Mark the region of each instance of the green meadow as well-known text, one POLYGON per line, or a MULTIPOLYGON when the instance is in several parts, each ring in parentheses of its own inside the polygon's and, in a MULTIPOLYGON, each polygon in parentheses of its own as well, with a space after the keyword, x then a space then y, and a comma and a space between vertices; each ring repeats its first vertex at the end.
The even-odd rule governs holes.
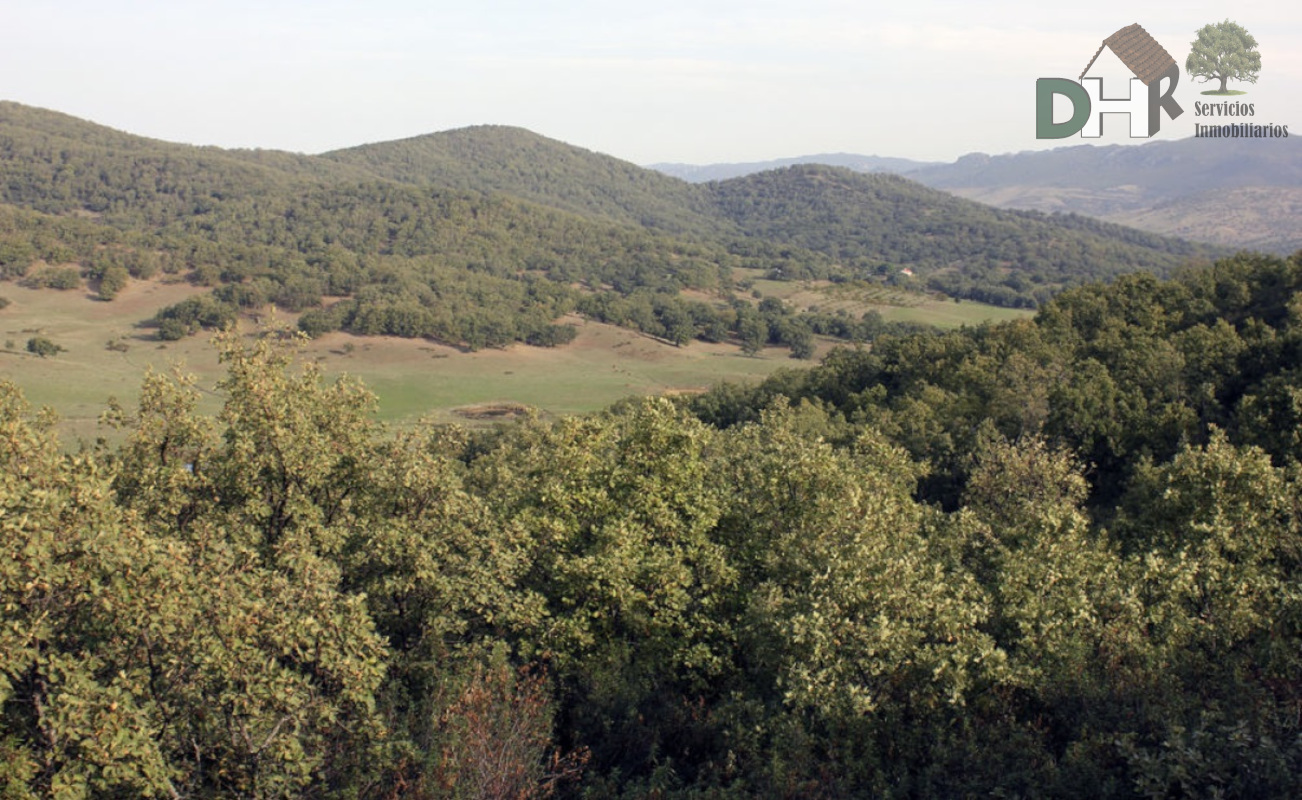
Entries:
MULTIPOLYGON (((786 348, 768 348, 756 356, 745 356, 735 344, 694 342, 680 348, 637 332, 572 317, 567 320, 580 328, 575 342, 561 348, 538 348, 517 344, 507 348, 469 352, 429 341, 332 333, 304 344, 301 359, 319 363, 327 377, 348 375, 361 379, 378 397, 380 419, 406 425, 421 420, 478 424, 532 410, 549 416, 593 411, 630 395, 693 393, 723 381, 760 379, 782 368, 805 368, 817 362, 793 360, 786 348)), ((19 385, 31 404, 55 409, 67 434, 89 440, 109 433, 96 423, 111 396, 132 407, 147 369, 193 373, 205 395, 203 410, 215 412, 221 401, 214 388, 223 373, 209 336, 200 334, 176 342, 160 342, 145 322, 163 307, 204 291, 187 283, 135 282, 111 302, 101 301, 83 287, 77 290, 29 289, 10 283, 0 284, 0 295, 11 302, 0 313, 0 374, 19 385), (28 339, 44 335, 64 350, 46 359, 26 351, 28 339)), ((900 292, 885 296, 862 296, 821 285, 760 281, 761 293, 804 307, 846 308, 856 313, 875 307, 885 318, 931 323, 945 328, 1022 316, 1027 313, 900 292)), ((268 314, 260 319, 261 326, 293 327, 295 316, 268 314)), ((833 340, 819 341, 818 357, 837 345, 833 340)), ((259 326, 245 319, 244 330, 252 336, 259 326)))

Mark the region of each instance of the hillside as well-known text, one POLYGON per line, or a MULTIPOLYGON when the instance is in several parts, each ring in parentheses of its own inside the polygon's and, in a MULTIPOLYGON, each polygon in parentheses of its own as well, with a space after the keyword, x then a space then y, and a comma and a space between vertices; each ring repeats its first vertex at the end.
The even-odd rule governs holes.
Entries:
MULTIPOLYGON (((878 326, 814 316, 770 304, 761 320, 748 294, 736 295, 731 270, 746 267, 780 279, 893 280, 915 273, 906 283, 1006 306, 1032 307, 1067 285, 1137 269, 1164 273, 1184 258, 1209 256, 1213 251, 1078 219, 996 211, 897 179, 815 166, 697 186, 512 127, 471 128, 314 156, 267 151, 189 147, 137 137, 52 112, 7 103, 0 105, 0 203, 57 217, 86 216, 127 236, 139 254, 126 260, 155 262, 214 289, 213 296, 157 318, 160 331, 171 338, 271 302, 304 316, 301 325, 315 336, 334 330, 427 338, 474 349, 517 341, 563 345, 574 333, 555 321, 573 310, 679 344, 692 339, 791 346, 796 354, 809 354, 812 331, 857 339, 878 326)), ((72 262, 22 227, 10 236, 23 264, 72 262)), ((77 254, 83 273, 98 282, 111 265, 93 249, 77 254)), ((127 262, 114 267, 113 286, 140 271, 127 262)))
POLYGON ((1288 255, 1302 248, 1302 185, 1293 187, 1251 186, 1214 190, 1162 200, 1146 208, 1104 215, 1105 219, 1111 219, 1146 230, 1156 231, 1194 241, 1204 241, 1227 247, 1245 248, 1288 255))
POLYGON ((1139 270, 1162 274, 1188 259, 1208 256, 1210 249, 1080 217, 996 209, 950 196, 892 174, 866 175, 842 169, 807 164, 710 185, 717 208, 751 237, 800 247, 830 255, 836 263, 864 270, 897 275, 903 267, 952 296, 984 300, 1001 305, 1035 305, 1063 287, 1139 270))
POLYGON ((825 154, 747 163, 691 164, 653 164, 650 168, 693 182, 729 179, 799 164, 841 166, 859 172, 890 172, 967 199, 1002 208, 1081 214, 1154 233, 1232 248, 1247 248, 1287 254, 1302 245, 1302 218, 1295 212, 1302 187, 1302 146, 1288 139, 1252 140, 1192 139, 1150 142, 1140 145, 1083 145, 1005 155, 969 154, 952 163, 932 163, 850 154, 825 154))
POLYGON ((212 301, 157 320, 169 337, 220 323, 240 311, 273 302, 289 311, 310 311, 308 330, 317 334, 338 328, 358 333, 430 337, 472 349, 521 341, 561 343, 573 334, 553 321, 573 309, 585 292, 628 294, 686 289, 722 290, 731 266, 773 267, 767 259, 732 257, 721 244, 691 242, 601 217, 587 218, 502 194, 398 183, 328 159, 264 151, 232 151, 159 143, 37 109, 9 104, 0 107, 0 203, 26 210, 6 239, 8 274, 22 278, 33 265, 75 263, 96 283, 110 265, 104 241, 73 245, 40 232, 54 223, 32 214, 89 217, 136 249, 113 256, 136 278, 146 261, 167 272, 183 272, 200 284, 215 287, 212 301), (329 296, 344 299, 324 307, 329 296))
POLYGON ((1302 189, 1302 145, 1293 139, 1257 140, 1189 139, 1130 146, 1080 146, 998 156, 971 154, 950 165, 931 166, 907 173, 911 179, 967 198, 1002 207, 1081 213, 1159 233, 1235 247, 1252 247, 1286 254, 1302 244, 1302 219, 1295 212, 1298 191, 1302 189))
POLYGON ((911 172, 910 177, 935 188, 984 187, 1019 185, 1102 190, 1123 186, 1133 187, 1140 196, 1148 198, 1170 197, 1205 190, 1246 186, 1296 186, 1302 183, 1302 145, 1293 139, 1228 140, 1191 138, 1172 141, 1156 141, 1134 146, 1113 145, 1105 146, 1083 145, 1042 151, 993 156, 978 153, 962 157, 952 164, 927 167, 911 172))
POLYGON ((520 128, 504 126, 477 126, 400 140, 360 146, 323 154, 320 159, 360 167, 380 177, 408 183, 463 190, 499 192, 579 214, 602 217, 677 234, 717 235, 729 229, 709 213, 704 193, 686 183, 618 159, 553 140, 520 128))
POLYGON ((212 202, 297 188, 311 183, 366 180, 369 173, 309 156, 274 151, 236 150, 175 144, 130 134, 55 112, 0 100, 0 201, 51 213, 89 212, 111 216, 124 226, 141 222, 154 226, 165 219, 193 214, 212 202))
MULTIPOLYGON (((484 187, 575 213, 637 222, 652 228, 719 235, 737 252, 776 254, 771 245, 802 248, 831 257, 833 263, 806 256, 783 268, 788 277, 833 274, 836 264, 853 267, 889 265, 929 275, 943 269, 957 270, 962 279, 937 279, 934 285, 954 294, 1009 305, 1034 305, 1064 285, 1138 269, 1164 272, 1182 258, 1206 252, 1124 230, 1014 215, 998 215, 904 181, 804 180, 800 176, 833 174, 811 165, 783 173, 781 178, 745 177, 692 186, 612 158, 551 140, 518 128, 482 126, 328 153, 324 156, 398 180, 419 184, 484 187), (1098 255, 1111 249, 1116 263, 1099 264, 1098 255), (920 229, 913 224, 922 217, 932 221, 920 229), (943 217, 957 222, 938 225, 933 220, 943 217), (1101 241, 1099 237, 1120 239, 1124 244, 1101 241)), ((808 161, 835 164, 860 172, 921 168, 924 163, 839 153, 756 165, 723 165, 711 175, 746 174, 757 168, 808 161)))

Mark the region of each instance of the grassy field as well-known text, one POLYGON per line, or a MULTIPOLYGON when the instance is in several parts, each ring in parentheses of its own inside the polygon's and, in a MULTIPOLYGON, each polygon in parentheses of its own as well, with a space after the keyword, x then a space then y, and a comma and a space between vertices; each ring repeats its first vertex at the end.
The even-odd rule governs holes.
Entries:
POLYGON ((776 281, 750 276, 754 290, 764 297, 778 297, 795 309, 828 311, 845 310, 853 316, 874 309, 887 321, 914 322, 934 325, 946 329, 989 322, 999 322, 1032 316, 1033 311, 1004 308, 971 301, 960 302, 935 294, 862 282, 834 284, 828 281, 776 281))
POLYGON ((883 318, 888 321, 913 322, 928 324, 947 329, 976 325, 988 322, 1001 322, 1033 316, 1033 311, 992 306, 972 301, 955 302, 951 299, 928 299, 915 306, 898 306, 879 309, 883 318))
MULTIPOLYGON (((471 353, 421 340, 331 334, 306 344, 301 358, 319 362, 328 377, 348 374, 359 378, 379 396, 380 418, 404 424, 423 419, 480 424, 528 406, 553 415, 593 411, 629 395, 668 394, 703 391, 719 381, 760 379, 782 368, 805 368, 817 362, 792 360, 785 349, 769 348, 756 357, 744 356, 736 345, 698 342, 679 348, 629 330, 573 318, 580 332, 573 344, 555 349, 518 346, 471 353)), ((208 336, 199 335, 176 342, 157 342, 154 330, 141 325, 159 309, 205 290, 184 283, 134 282, 112 302, 99 301, 88 290, 35 290, 0 282, 0 295, 12 302, 0 312, 0 376, 17 383, 34 406, 48 405, 60 414, 66 434, 90 440, 107 432, 96 422, 111 396, 132 407, 147 368, 166 372, 176 366, 197 376, 205 393, 204 410, 215 413, 221 401, 213 389, 223 372, 208 336), (45 335, 65 351, 45 359, 25 351, 28 339, 45 335)), ((905 295, 911 304, 880 305, 884 316, 953 326, 1018 314, 973 303, 940 302, 921 295, 905 295)), ((866 309, 865 297, 831 295, 825 286, 777 283, 785 298, 795 305, 866 309)), ((824 355, 836 343, 822 340, 817 355, 824 355)), ((283 314, 275 322, 292 326, 295 318, 283 314)))
MULTIPOLYGON (((420 340, 331 334, 306 344, 301 358, 319 362, 328 377, 346 374, 358 377, 379 396, 381 418, 402 423, 424 418, 474 423, 487 406, 529 406, 551 415, 592 411, 629 395, 698 392, 722 380, 759 379, 783 367, 806 367, 815 362, 791 360, 786 349, 768 349, 757 357, 744 356, 735 345, 697 343, 678 348, 631 331, 574 318, 580 334, 568 347, 550 349, 521 346, 470 353, 420 340)), ((133 282, 114 302, 100 302, 85 290, 34 290, 0 282, 0 295, 12 301, 0 314, 0 376, 17 384, 34 406, 48 405, 60 414, 66 434, 89 439, 106 433, 96 422, 110 396, 132 405, 147 368, 166 372, 176 366, 197 376, 205 392, 204 409, 215 413, 221 402, 213 388, 223 374, 209 336, 198 335, 176 342, 157 342, 153 329, 140 326, 159 309, 205 290, 181 283, 133 282), (40 335, 51 339, 65 351, 47 359, 25 352, 28 339, 40 335), (110 341, 126 347, 125 351, 109 349, 110 341)), ((294 317, 281 314, 276 322, 292 325, 294 317)), ((833 346, 822 342, 821 353, 833 346)))
POLYGON ((421 341, 384 338, 359 338, 335 333, 311 343, 308 350, 331 372, 349 372, 362 378, 380 397, 382 417, 405 420, 429 414, 436 420, 464 418, 486 407, 524 404, 554 415, 592 411, 627 396, 701 391, 720 381, 761 378, 780 368, 808 366, 814 362, 791 360, 785 350, 769 349, 758 357, 745 357, 735 345, 696 343, 678 348, 625 329, 574 319, 580 333, 573 344, 560 348, 533 348, 517 344, 505 349, 466 353, 421 341), (350 342, 354 348, 350 356, 342 354, 350 342))

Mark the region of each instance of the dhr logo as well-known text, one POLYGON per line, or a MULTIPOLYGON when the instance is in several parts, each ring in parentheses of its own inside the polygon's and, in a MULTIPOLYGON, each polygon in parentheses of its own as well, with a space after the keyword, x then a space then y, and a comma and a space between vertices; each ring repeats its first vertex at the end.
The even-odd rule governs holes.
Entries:
POLYGON ((1104 113, 1124 113, 1130 116, 1130 134, 1132 138, 1145 138, 1158 134, 1163 110, 1173 120, 1182 114, 1183 110, 1172 96, 1181 76, 1179 67, 1170 54, 1137 23, 1120 29, 1105 39, 1077 81, 1060 78, 1039 78, 1036 83, 1036 139, 1061 139, 1080 132, 1082 137, 1097 138, 1102 136, 1104 113), (1128 97, 1117 99, 1104 97, 1102 77, 1085 77, 1106 47, 1136 76, 1130 79, 1128 97), (1068 122, 1054 123, 1054 95, 1066 97, 1074 111, 1068 122), (1162 82, 1169 79, 1164 91, 1162 82))

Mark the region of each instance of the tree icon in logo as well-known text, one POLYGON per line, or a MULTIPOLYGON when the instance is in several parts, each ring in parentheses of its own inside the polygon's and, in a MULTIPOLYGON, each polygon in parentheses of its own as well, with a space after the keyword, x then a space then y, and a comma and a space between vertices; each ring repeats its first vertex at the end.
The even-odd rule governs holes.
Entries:
POLYGON ((1186 61, 1186 69, 1194 78, 1201 78, 1204 83, 1217 78, 1220 82, 1219 90, 1210 90, 1202 93, 1219 95, 1242 94, 1246 92, 1226 90, 1227 80, 1232 80, 1255 83, 1261 68, 1261 58, 1255 38, 1241 26, 1227 19, 1220 23, 1206 25, 1197 32, 1197 39, 1191 43, 1191 51, 1186 61))

